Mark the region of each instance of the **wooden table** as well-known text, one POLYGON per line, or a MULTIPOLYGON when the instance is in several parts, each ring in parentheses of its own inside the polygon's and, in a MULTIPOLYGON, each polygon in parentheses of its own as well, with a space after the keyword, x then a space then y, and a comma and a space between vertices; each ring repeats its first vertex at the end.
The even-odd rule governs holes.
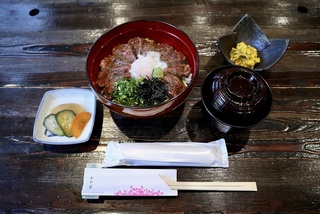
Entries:
POLYGON ((126 213, 320 213, 320 27, 320 2, 316 0, 303 1, 297 0, 259 0, 211 1, 207 0, 167 1, 116 0, 106 1, 99 0, 65 1, 39 1, 2 0, 0 10, 0 186, 0 213, 92 213, 97 212, 126 213), (85 71, 86 55, 92 44, 103 32, 124 22, 139 19, 152 19, 168 22, 184 30, 196 45, 200 55, 200 72, 194 89, 184 104, 173 112, 154 120, 134 120, 111 114, 107 108, 98 103, 96 122, 89 142, 71 146, 53 146, 37 143, 32 140, 33 125, 40 100, 46 91, 61 88, 89 88, 85 71), (97 201, 82 200, 81 193, 84 166, 89 163, 102 161, 108 141, 149 141, 206 142, 224 137, 228 145, 230 167, 226 168, 178 168, 178 181, 257 181, 258 192, 222 192, 180 191, 178 197, 138 198, 105 197, 97 201), (281 60, 269 71, 261 73, 270 85, 274 96, 274 103, 270 114, 264 122, 247 131, 235 134, 222 134, 211 129, 209 125, 202 122, 203 112, 201 106, 200 87, 205 75, 211 70, 225 63, 216 43, 218 38, 228 33, 246 12, 254 19, 269 38, 287 38, 291 40, 290 46, 281 60))

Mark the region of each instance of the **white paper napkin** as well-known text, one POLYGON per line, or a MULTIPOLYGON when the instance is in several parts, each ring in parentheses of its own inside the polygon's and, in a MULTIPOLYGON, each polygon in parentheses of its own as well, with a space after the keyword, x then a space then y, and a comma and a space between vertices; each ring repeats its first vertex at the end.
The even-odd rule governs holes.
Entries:
POLYGON ((164 176, 176 182, 177 178, 177 173, 176 169, 121 169, 99 168, 85 168, 84 173, 84 177, 82 190, 81 194, 83 199, 96 199, 100 196, 178 196, 178 190, 172 190, 160 176, 164 176))

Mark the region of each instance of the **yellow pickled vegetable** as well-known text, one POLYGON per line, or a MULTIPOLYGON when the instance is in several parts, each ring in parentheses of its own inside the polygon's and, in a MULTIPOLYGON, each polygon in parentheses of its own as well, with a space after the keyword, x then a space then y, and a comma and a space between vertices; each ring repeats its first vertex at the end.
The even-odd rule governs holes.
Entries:
POLYGON ((260 63, 260 57, 259 59, 258 54, 257 50, 253 47, 249 45, 247 45, 243 42, 241 42, 237 44, 236 48, 232 48, 231 52, 230 53, 230 60, 236 64, 237 65, 249 68, 253 68, 255 65, 255 64, 260 63))

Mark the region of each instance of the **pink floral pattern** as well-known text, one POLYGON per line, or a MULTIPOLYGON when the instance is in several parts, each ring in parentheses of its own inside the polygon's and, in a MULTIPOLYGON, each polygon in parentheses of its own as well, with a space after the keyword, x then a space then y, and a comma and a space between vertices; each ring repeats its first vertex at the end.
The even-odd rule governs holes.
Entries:
POLYGON ((140 187, 134 187, 131 185, 129 189, 130 190, 120 190, 114 193, 117 196, 160 196, 164 194, 162 191, 158 190, 157 191, 152 189, 152 190, 145 188, 141 185, 140 187))

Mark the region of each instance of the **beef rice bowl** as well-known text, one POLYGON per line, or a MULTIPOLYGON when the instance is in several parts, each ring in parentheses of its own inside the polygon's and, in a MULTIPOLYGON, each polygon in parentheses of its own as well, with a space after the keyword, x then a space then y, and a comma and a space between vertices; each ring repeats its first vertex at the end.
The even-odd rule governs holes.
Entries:
POLYGON ((184 102, 191 90, 194 84, 194 80, 198 73, 198 54, 194 45, 187 35, 179 29, 173 26, 163 22, 149 21, 134 21, 117 26, 101 36, 93 45, 88 55, 87 62, 87 75, 92 89, 100 101, 106 105, 109 109, 121 115, 138 118, 148 118, 160 115, 168 112, 174 109, 184 102))

